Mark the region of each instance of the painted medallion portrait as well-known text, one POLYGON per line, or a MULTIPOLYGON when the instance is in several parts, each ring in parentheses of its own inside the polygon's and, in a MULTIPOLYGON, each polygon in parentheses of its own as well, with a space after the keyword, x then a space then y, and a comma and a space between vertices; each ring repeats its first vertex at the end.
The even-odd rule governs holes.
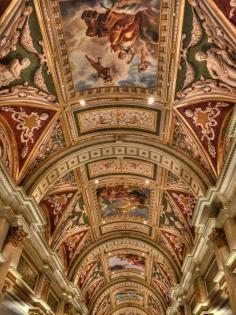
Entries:
POLYGON ((66 42, 75 86, 77 91, 81 91, 90 88, 105 86, 136 86, 152 88, 156 88, 158 36, 160 9, 160 0, 62 0, 60 5, 66 42))
POLYGON ((110 257, 109 258, 109 269, 111 272, 120 271, 133 271, 141 273, 145 271, 145 258, 137 255, 129 254, 125 254, 123 255, 118 255, 110 257))
POLYGON ((97 196, 102 218, 123 215, 128 216, 132 216, 147 219, 149 212, 150 190, 145 188, 141 188, 132 186, 117 185, 113 187, 104 187, 97 189, 97 196))

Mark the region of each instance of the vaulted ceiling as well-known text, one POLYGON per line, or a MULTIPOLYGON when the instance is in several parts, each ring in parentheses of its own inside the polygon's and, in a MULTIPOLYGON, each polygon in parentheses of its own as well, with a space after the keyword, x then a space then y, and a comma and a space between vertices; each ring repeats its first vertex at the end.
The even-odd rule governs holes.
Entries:
POLYGON ((38 203, 46 223, 43 233, 48 244, 60 259, 61 267, 72 282, 81 289, 81 300, 92 315, 144 315, 165 314, 171 303, 170 289, 176 285, 181 277, 181 267, 187 254, 197 239, 197 230, 191 225, 198 198, 206 194, 208 188, 214 184, 221 171, 230 142, 226 135, 235 100, 236 76, 235 56, 236 14, 235 5, 226 0, 106 0, 63 0, 5 1, 0 3, 0 133, 0 155, 15 182, 23 187, 38 203))

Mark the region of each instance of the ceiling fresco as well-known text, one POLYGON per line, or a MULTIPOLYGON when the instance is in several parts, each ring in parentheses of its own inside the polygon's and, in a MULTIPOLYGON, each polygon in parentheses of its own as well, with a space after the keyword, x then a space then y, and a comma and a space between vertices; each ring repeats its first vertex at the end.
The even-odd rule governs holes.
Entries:
POLYGON ((106 218, 112 216, 118 216, 121 214, 127 216, 142 217, 140 218, 147 219, 148 217, 148 209, 150 197, 150 189, 140 189, 137 187, 119 185, 114 187, 105 187, 97 189, 97 196, 101 213, 102 218, 106 218))
POLYGON ((157 55, 159 32, 160 0, 142 1, 135 1, 131 0, 125 1, 109 1, 97 0, 95 1, 60 1, 60 6, 68 52, 75 86, 78 91, 90 88, 113 85, 126 86, 137 86, 155 88, 156 84, 157 62, 157 55))
POLYGON ((21 0, 17 1, 0 1, 0 77, 0 158, 10 177, 25 190, 39 208, 44 224, 40 229, 69 282, 79 290, 81 302, 88 315, 165 315, 172 304, 172 292, 181 278, 182 268, 198 236, 193 224, 199 198, 204 196, 220 175, 230 147, 229 130, 234 109, 236 90, 236 45, 231 34, 236 34, 236 6, 233 1, 202 0, 98 0, 94 1, 58 0, 21 0), (220 17, 223 21, 220 29, 217 23, 220 17))

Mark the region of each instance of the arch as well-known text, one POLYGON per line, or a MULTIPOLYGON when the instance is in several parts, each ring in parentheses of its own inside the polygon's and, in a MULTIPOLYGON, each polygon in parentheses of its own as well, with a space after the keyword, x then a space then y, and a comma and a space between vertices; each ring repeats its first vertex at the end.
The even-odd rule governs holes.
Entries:
POLYGON ((119 311, 123 309, 127 310, 127 309, 131 311, 132 309, 132 311, 136 309, 140 312, 142 313, 139 315, 152 315, 152 313, 140 306, 135 304, 130 303, 126 306, 123 304, 116 307, 111 310, 107 315, 120 315, 119 311))
POLYGON ((121 290, 125 288, 133 288, 131 289, 138 288, 143 288, 149 292, 153 296, 158 300, 162 311, 168 308, 164 301, 159 292, 156 291, 146 282, 139 279, 134 278, 132 279, 128 277, 124 277, 110 282, 106 285, 107 286, 102 287, 95 295, 89 308, 90 314, 95 314, 93 313, 97 303, 98 302, 100 297, 104 296, 108 293, 110 293, 111 288, 119 290, 121 290))
POLYGON ((132 234, 128 232, 115 232, 110 235, 106 237, 101 239, 90 246, 75 260, 73 264, 73 268, 70 269, 68 273, 68 277, 71 281, 75 282, 76 276, 78 272, 85 264, 99 253, 109 250, 109 246, 114 246, 114 244, 123 248, 125 244, 130 245, 130 248, 135 248, 135 246, 140 250, 150 253, 150 252, 156 255, 160 255, 171 269, 174 273, 175 279, 177 282, 180 278, 180 271, 176 265, 173 261, 172 257, 159 245, 158 245, 153 241, 146 238, 142 235, 137 232, 132 232, 132 234))
POLYGON ((159 143, 154 143, 149 140, 142 139, 142 142, 134 141, 131 136, 125 137, 126 141, 118 142, 112 141, 110 136, 102 140, 92 141, 88 144, 78 144, 53 157, 47 161, 40 167, 36 170, 34 174, 23 183, 25 189, 30 194, 39 202, 53 183, 68 172, 84 164, 101 159, 104 155, 108 158, 117 156, 142 158, 143 160, 150 161, 162 167, 171 171, 184 180, 193 190, 196 194, 200 196, 204 195, 211 182, 209 178, 201 168, 189 158, 170 147, 159 143))

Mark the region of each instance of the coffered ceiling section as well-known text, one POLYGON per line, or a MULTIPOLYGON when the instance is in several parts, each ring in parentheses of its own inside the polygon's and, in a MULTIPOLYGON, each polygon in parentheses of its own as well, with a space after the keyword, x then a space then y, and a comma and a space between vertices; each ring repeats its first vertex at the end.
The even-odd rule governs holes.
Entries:
POLYGON ((171 306, 171 290, 179 281, 184 260, 196 240, 197 233, 191 224, 199 198, 205 195, 209 186, 214 185, 220 173, 230 147, 231 139, 228 134, 236 93, 235 24, 236 8, 232 1, 202 0, 189 1, 171 0, 29 0, 0 1, 0 114, 0 156, 13 180, 24 187, 27 193, 34 198, 44 219, 44 240, 59 258, 61 269, 72 283, 80 289, 82 302, 91 315, 143 315, 166 314, 167 308, 171 306))

